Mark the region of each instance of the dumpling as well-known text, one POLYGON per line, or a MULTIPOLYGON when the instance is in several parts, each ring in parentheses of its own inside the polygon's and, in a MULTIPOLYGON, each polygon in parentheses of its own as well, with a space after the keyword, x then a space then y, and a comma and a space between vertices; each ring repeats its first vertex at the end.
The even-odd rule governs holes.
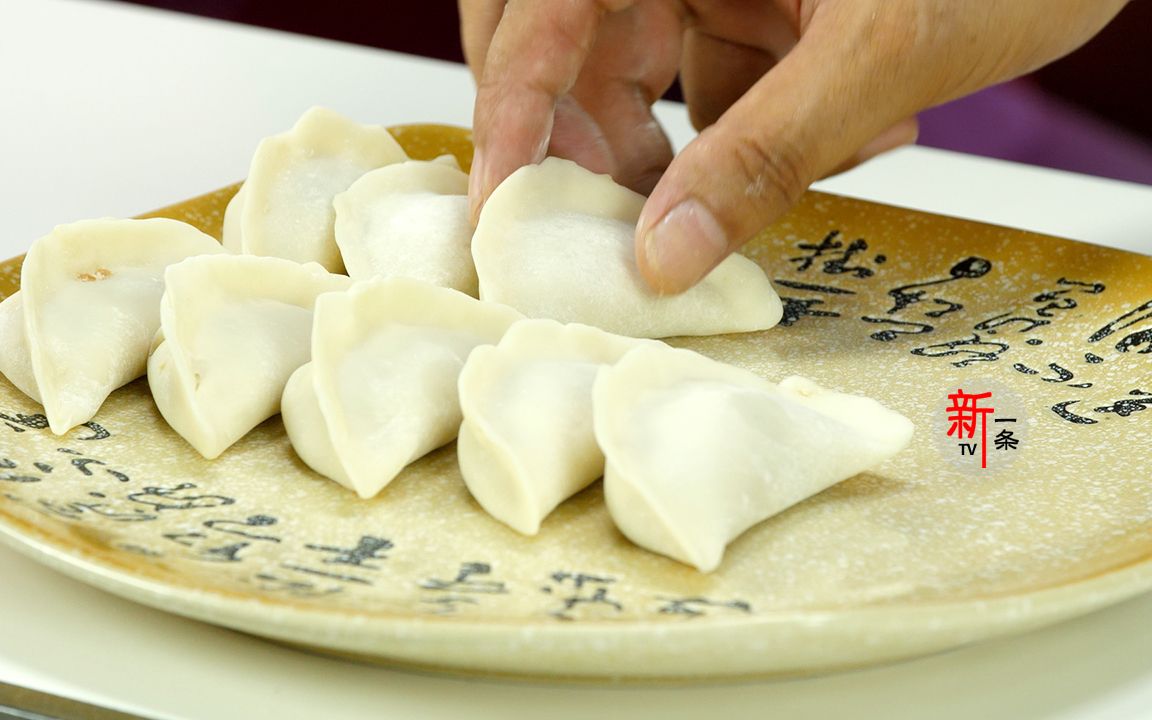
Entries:
POLYGON ((60 226, 31 246, 21 270, 21 290, 0 303, 0 370, 25 394, 43 404, 52 431, 59 435, 91 419, 112 391, 144 374, 150 344, 159 324, 159 307, 165 267, 189 256, 224 252, 218 241, 189 225, 175 220, 159 219, 94 219, 60 226))
POLYGON ((300 458, 314 470, 357 492, 363 498, 372 497, 393 480, 406 465, 456 437, 461 420, 456 381, 468 355, 478 345, 496 343, 511 324, 524 317, 508 307, 479 301, 452 289, 439 288, 403 277, 361 282, 347 293, 325 295, 318 300, 312 343, 312 361, 294 373, 285 390, 282 404, 285 427, 300 458))
POLYGON ((609 511, 618 528, 636 544, 709 572, 719 565, 726 545, 751 526, 832 485, 872 467, 903 449, 914 429, 910 420, 869 398, 830 391, 802 377, 789 377, 778 384, 688 351, 644 347, 632 350, 613 366, 602 369, 593 385, 594 433, 606 456, 605 495, 609 511))
POLYGON ((257 425, 278 412, 283 387, 292 373, 309 359, 313 309, 318 295, 348 289, 351 279, 330 273, 315 263, 303 264, 277 258, 225 254, 186 260, 169 268, 165 277, 167 286, 160 304, 161 327, 148 362, 148 379, 153 396, 164 419, 205 458, 214 459, 257 425))
POLYGON ((242 254, 244 250, 241 238, 240 221, 243 211, 246 185, 242 185, 226 206, 222 224, 222 245, 228 251, 234 254, 242 254))
POLYGON ((360 125, 326 108, 312 108, 305 113, 290 131, 264 139, 259 145, 252 160, 247 180, 228 206, 225 214, 224 245, 233 252, 285 258, 300 262, 318 262, 331 272, 341 272, 344 267, 334 237, 333 198, 350 187, 358 178, 370 170, 408 159, 403 150, 386 128, 360 125))
POLYGON ((472 229, 468 215, 468 176, 453 164, 438 159, 433 161, 408 161, 387 166, 367 173, 335 199, 335 237, 349 275, 355 279, 406 277, 436 285, 455 289, 475 297, 478 293, 478 285, 470 248, 472 229))
POLYGON ((611 334, 593 327, 577 324, 564 325, 551 320, 525 320, 512 326, 497 346, 479 347, 470 355, 458 382, 463 419, 457 445, 460 468, 469 490, 485 510, 520 533, 536 535, 543 519, 560 503, 589 485, 604 473, 604 457, 597 444, 592 429, 592 385, 599 367, 615 362, 628 351, 644 344, 663 344, 611 334))
POLYGON ((678 296, 658 296, 650 290, 639 274, 634 251, 634 231, 645 198, 613 182, 608 175, 596 175, 567 160, 548 158, 538 165, 524 166, 499 185, 484 206, 471 244, 482 299, 507 304, 532 317, 593 325, 610 332, 637 337, 664 337, 682 335, 707 335, 762 330, 776 325, 782 317, 782 304, 764 273, 754 262, 736 253, 725 260, 697 286, 678 296))
MULTIPOLYGON (((0 346, 0 370, 16 388, 35 401, 44 405, 32 367, 31 353, 27 339, 24 321, 23 295, 18 291, 0 302, 0 338, 4 339, 0 346)), ((54 411, 53 415, 59 418, 61 414, 54 411)))

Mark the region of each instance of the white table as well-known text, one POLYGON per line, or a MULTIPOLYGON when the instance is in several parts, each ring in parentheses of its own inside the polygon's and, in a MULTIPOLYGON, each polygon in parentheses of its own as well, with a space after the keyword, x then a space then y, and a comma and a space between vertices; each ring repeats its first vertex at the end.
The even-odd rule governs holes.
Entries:
MULTIPOLYGON (((696 718, 722 712, 727 717, 822 717, 1084 719, 1152 717, 1152 594, 1050 629, 902 664, 813 679, 685 689, 568 687, 459 680, 401 672, 316 657, 126 602, 46 570, 12 551, 0 548, 0 679, 158 718, 358 718, 567 717, 696 718)), ((0 257, 16 255, 55 224, 92 216, 128 216, 239 180, 258 139, 288 127, 310 104, 329 105, 361 121, 387 123, 422 121, 469 125, 473 91, 468 74, 459 66, 367 49, 113 4, 67 0, 0 0, 0 257)), ((1152 188, 910 147, 819 185, 829 191, 1060 235, 1152 253, 1152 188)), ((681 108, 666 105, 660 115, 680 146, 693 135, 681 108)))

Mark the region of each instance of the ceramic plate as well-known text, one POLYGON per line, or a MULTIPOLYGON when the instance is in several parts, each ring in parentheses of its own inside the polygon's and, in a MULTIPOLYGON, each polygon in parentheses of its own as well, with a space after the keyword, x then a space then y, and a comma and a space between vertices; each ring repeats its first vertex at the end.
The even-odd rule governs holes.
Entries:
MULTIPOLYGON (((37 405, 0 379, 0 537, 56 569, 128 598, 182 615, 333 653, 460 672, 575 678, 709 678, 825 671, 912 656, 1057 622, 1152 588, 1152 492, 1148 464, 1152 439, 1152 258, 810 192, 795 212, 748 247, 786 300, 785 322, 768 332, 674 342, 773 378, 796 372, 843 391, 870 395, 913 418, 918 428, 912 446, 873 472, 855 477, 750 530, 732 545, 718 571, 708 575, 632 546, 612 527, 598 484, 561 506, 530 539, 489 518, 467 494, 450 445, 417 462, 375 499, 366 501, 309 471, 294 455, 278 418, 266 422, 216 461, 205 461, 163 423, 143 378, 114 393, 93 422, 59 438, 49 431, 37 405)), ((427 158, 450 150, 467 166, 471 154, 466 131, 424 126, 394 131, 413 155, 427 158)), ((232 187, 159 211, 217 234, 232 187)), ((18 289, 19 258, 0 268, 0 297, 18 289)))

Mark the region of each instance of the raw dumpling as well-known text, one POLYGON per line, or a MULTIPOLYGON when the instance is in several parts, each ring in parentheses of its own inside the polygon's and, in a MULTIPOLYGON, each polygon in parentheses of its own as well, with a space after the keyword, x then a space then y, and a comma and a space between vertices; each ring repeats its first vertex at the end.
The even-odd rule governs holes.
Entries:
POLYGON ((658 296, 650 290, 639 275, 634 252, 634 232, 645 198, 613 182, 608 175, 596 175, 567 160, 548 158, 541 164, 522 167, 498 186, 483 207, 471 246, 480 283, 480 298, 513 306, 530 317, 589 324, 611 332, 637 337, 664 337, 680 335, 707 335, 762 330, 774 326, 782 316, 782 304, 760 267, 736 253, 725 260, 697 286, 678 296, 658 296))
POLYGON ((563 325, 551 320, 525 320, 512 326, 497 346, 479 347, 470 355, 458 382, 463 417, 457 447, 460 468, 469 490, 486 511, 520 533, 536 535, 543 519, 559 504, 603 475, 605 458, 596 443, 592 426, 592 385, 599 367, 616 362, 624 353, 643 344, 658 343, 615 335, 582 324, 563 325))
POLYGON ((242 190, 234 197, 225 212, 224 246, 234 252, 279 257, 301 262, 318 262, 331 272, 342 272, 343 265, 333 234, 334 217, 333 198, 370 170, 407 159, 406 154, 386 128, 360 125, 328 109, 312 108, 305 113, 290 131, 266 138, 258 146, 242 190))
POLYGON ((245 193, 245 185, 241 185, 238 191, 229 202, 225 209, 222 225, 222 245, 228 251, 235 254, 242 254, 244 250, 241 240, 240 222, 243 212, 245 193))
POLYGON ((324 296, 317 301, 315 328, 312 337, 312 361, 297 370, 285 389, 282 406, 285 426, 298 455, 314 470, 357 492, 363 499, 374 496, 411 462, 454 439, 461 421, 456 379, 470 352, 478 345, 495 343, 521 315, 508 307, 479 301, 452 289, 440 288, 404 278, 360 282, 349 292, 324 296))
POLYGON ((875 465, 899 452, 909 441, 914 427, 908 419, 868 398, 833 392, 801 377, 789 377, 777 385, 744 371, 685 350, 643 348, 632 350, 615 365, 601 370, 594 385, 594 431, 606 456, 605 493, 608 509, 619 529, 636 544, 709 572, 719 565, 726 545, 748 528, 802 500, 875 465))
POLYGON ((148 377, 153 397, 166 421, 208 460, 216 457, 257 425, 278 412, 284 386, 293 371, 309 360, 313 309, 318 294, 346 290, 352 283, 346 276, 331 274, 315 263, 301 265, 284 259, 238 255, 220 255, 190 259, 169 268, 165 277, 167 286, 160 304, 161 327, 148 362, 148 377))
POLYGON ((91 419, 111 392, 144 373, 150 344, 159 324, 159 308, 165 267, 189 256, 224 252, 218 242, 190 225, 170 219, 96 219, 62 225, 32 245, 21 269, 21 290, 0 303, 0 370, 23 392, 42 404, 53 432, 59 435, 91 419))
POLYGON ((368 173, 335 198, 335 237, 349 275, 355 279, 406 277, 443 287, 449 287, 473 296, 478 294, 477 280, 470 249, 472 230, 468 215, 468 176, 453 164, 438 158, 434 161, 408 161, 387 166, 368 173))
MULTIPOLYGON (((0 337, 3 341, 0 345, 0 370, 15 387, 29 397, 39 403, 43 403, 32 365, 31 354, 27 340, 24 319, 23 295, 18 291, 0 302, 0 337)), ((75 426, 74 422, 62 431, 75 426)), ((59 418, 59 411, 51 414, 59 418)))

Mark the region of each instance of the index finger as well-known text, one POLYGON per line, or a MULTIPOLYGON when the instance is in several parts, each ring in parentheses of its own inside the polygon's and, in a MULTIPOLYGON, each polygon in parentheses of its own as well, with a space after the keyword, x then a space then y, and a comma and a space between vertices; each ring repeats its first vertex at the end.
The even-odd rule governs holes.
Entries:
POLYGON ((521 166, 543 159, 549 144, 556 102, 574 85, 593 45, 603 16, 633 4, 634 0, 511 0, 507 5, 488 52, 477 92, 473 131, 476 150, 469 190, 473 219, 492 190, 505 178, 521 166))
POLYGON ((458 0, 458 10, 460 18, 460 30, 462 47, 466 61, 477 81, 482 76, 485 59, 493 37, 499 24, 505 8, 505 0, 458 0))

